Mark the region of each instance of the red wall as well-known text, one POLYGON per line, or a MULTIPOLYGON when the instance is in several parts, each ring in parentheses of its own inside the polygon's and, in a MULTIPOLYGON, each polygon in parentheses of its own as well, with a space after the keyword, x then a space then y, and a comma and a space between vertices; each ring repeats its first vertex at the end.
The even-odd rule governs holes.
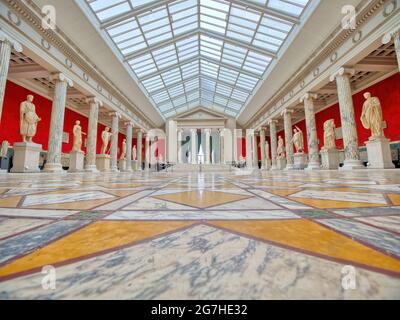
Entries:
MULTIPOLYGON (((48 135, 50 127, 51 112, 52 106, 52 101, 28 90, 10 81, 7 81, 4 100, 2 118, 0 128, 0 141, 7 140, 11 145, 17 142, 21 142, 19 119, 20 119, 19 111, 21 102, 26 100, 27 95, 32 94, 34 97, 34 103, 36 107, 36 112, 42 120, 38 125, 36 137, 32 138, 34 142, 43 145, 43 150, 47 150, 48 140, 48 135)), ((73 135, 72 131, 76 120, 80 120, 83 132, 87 134, 88 128, 88 119, 85 117, 67 108, 65 112, 64 125, 63 131, 69 133, 69 143, 63 143, 62 148, 62 152, 67 153, 71 151, 73 144, 73 135)), ((104 129, 104 125, 98 124, 98 130, 97 151, 100 152, 101 146, 101 133, 104 129)), ((120 153, 122 150, 122 140, 125 136, 119 133, 119 143, 120 153)), ((83 143, 82 150, 87 151, 83 143)), ((83 140, 87 137, 83 135, 83 140)))

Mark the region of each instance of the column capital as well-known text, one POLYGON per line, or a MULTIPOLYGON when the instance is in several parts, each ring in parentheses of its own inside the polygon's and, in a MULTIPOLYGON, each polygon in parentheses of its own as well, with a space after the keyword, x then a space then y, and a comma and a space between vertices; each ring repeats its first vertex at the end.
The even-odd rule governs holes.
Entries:
POLYGON ((209 134, 211 134, 211 129, 207 128, 205 130, 204 128, 204 133, 209 134))
POLYGON ((346 67, 342 67, 337 70, 330 76, 330 80, 331 82, 335 81, 335 79, 339 76, 345 76, 343 75, 353 76, 355 73, 355 69, 353 68, 346 67))
POLYGON ((267 121, 268 126, 269 125, 273 124, 277 124, 278 122, 279 121, 275 119, 271 119, 267 121))
POLYGON ((139 128, 136 130, 136 133, 140 134, 139 133, 143 134, 146 133, 142 130, 144 129, 139 128))
POLYGON ((125 126, 129 127, 127 126, 133 127, 134 125, 135 124, 131 121, 126 121, 125 124, 124 122, 125 126))
POLYGON ((389 32, 384 35, 382 39, 382 44, 387 44, 391 42, 396 36, 399 37, 400 35, 400 26, 397 26, 396 28, 389 32))
POLYGON ((190 131, 192 134, 197 133, 197 129, 190 129, 190 131))
POLYGON ((97 104, 99 106, 103 106, 103 102, 98 98, 93 96, 90 96, 86 98, 86 103, 90 104, 94 103, 92 104, 97 104))
POLYGON ((293 114, 294 112, 294 110, 292 109, 287 108, 285 109, 281 112, 281 116, 283 116, 287 114, 293 114))
POLYGON ((304 103, 305 100, 314 100, 318 98, 318 94, 310 92, 306 93, 300 100, 300 103, 304 103))
POLYGON ((59 72, 54 73, 50 74, 49 78, 51 81, 55 80, 59 82, 66 82, 69 87, 73 87, 73 81, 69 78, 63 73, 59 72))
POLYGON ((11 45, 14 50, 18 52, 22 52, 23 50, 22 45, 16 40, 15 39, 4 32, 0 30, 0 42, 7 42, 11 45))
POLYGON ((121 114, 118 112, 112 111, 114 112, 111 112, 110 111, 109 116, 114 117, 121 118, 121 114))

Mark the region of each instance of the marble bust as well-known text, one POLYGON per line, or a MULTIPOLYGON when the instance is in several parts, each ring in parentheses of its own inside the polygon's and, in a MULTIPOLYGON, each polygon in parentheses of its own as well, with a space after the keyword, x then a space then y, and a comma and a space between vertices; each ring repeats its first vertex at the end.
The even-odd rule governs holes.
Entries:
POLYGON ((132 160, 135 161, 137 160, 137 149, 135 145, 132 149, 132 160))
POLYGON ((125 160, 126 158, 127 148, 126 139, 123 139, 122 146, 122 152, 120 158, 120 159, 125 160))
POLYGON ((324 122, 324 145, 322 149, 325 150, 329 150, 336 149, 336 139, 335 128, 335 124, 333 119, 331 119, 324 122))
POLYGON ((361 120, 362 124, 365 129, 370 129, 372 134, 369 140, 375 140, 384 137, 383 128, 383 118, 381 104, 379 98, 371 96, 371 93, 367 92, 364 95, 365 100, 362 111, 361 120))
POLYGON ((75 123, 75 125, 73 128, 73 146, 72 151, 81 151, 82 145, 82 135, 86 135, 86 133, 83 133, 80 125, 80 121, 78 119, 75 123))
POLYGON ((296 150, 296 153, 303 153, 304 151, 304 138, 302 130, 298 127, 296 126, 293 132, 294 132, 293 135, 291 143, 293 143, 296 150))
POLYGON ((280 160, 285 159, 286 157, 285 153, 285 149, 284 142, 281 136, 280 135, 278 139, 277 154, 277 159, 280 160))
POLYGON ((36 135, 37 131, 37 123, 42 120, 36 113, 35 106, 33 103, 34 98, 33 95, 28 95, 27 100, 21 103, 20 108, 20 133, 24 142, 28 142, 32 143, 32 138, 36 135))
POLYGON ((111 136, 112 138, 113 133, 110 132, 110 128, 108 127, 106 127, 102 133, 101 137, 102 139, 101 155, 102 154, 106 154, 107 150, 110 140, 111 136))

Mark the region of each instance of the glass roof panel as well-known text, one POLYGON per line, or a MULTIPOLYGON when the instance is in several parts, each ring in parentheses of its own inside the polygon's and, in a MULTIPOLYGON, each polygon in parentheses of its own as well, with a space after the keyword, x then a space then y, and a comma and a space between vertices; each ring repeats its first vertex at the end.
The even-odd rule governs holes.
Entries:
POLYGON ((296 19, 300 19, 310 0, 160 0, 78 0, 87 4, 97 18, 108 36, 122 55, 124 61, 132 70, 145 93, 164 116, 169 117, 200 104, 224 112, 229 115, 236 116, 246 104, 253 91, 259 83, 296 24, 296 19))

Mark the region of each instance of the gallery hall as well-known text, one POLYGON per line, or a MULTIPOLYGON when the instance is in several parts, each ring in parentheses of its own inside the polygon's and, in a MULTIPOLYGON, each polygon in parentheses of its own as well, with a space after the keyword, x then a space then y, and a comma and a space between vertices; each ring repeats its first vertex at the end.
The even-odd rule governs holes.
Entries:
POLYGON ((400 0, 0 0, 0 300, 400 300, 400 0))

